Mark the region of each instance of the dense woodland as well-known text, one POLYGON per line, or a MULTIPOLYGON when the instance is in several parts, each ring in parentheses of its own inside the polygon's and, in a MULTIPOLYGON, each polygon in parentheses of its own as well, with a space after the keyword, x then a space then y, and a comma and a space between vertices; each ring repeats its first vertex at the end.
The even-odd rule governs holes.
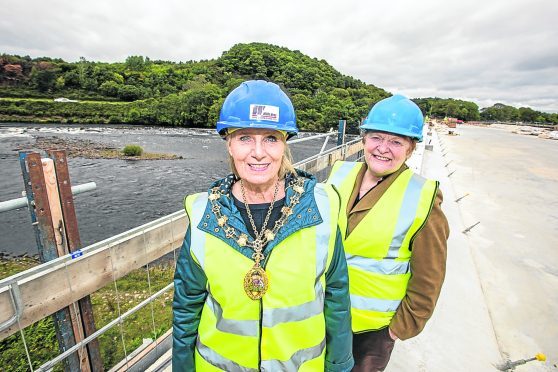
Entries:
MULTIPOLYGON (((108 63, 88 61, 82 58, 77 62, 66 62, 60 59, 23 57, 12 55, 0 54, 0 121, 70 123, 120 123, 198 127, 214 127, 224 96, 246 79, 264 79, 280 84, 290 96, 295 106, 300 129, 311 131, 323 131, 335 126, 339 119, 346 119, 350 129, 355 129, 374 103, 391 95, 384 90, 340 73, 326 62, 283 47, 260 43, 236 44, 217 59, 185 62, 154 61, 142 56, 129 56, 124 63, 108 63), (79 102, 54 102, 54 98, 61 97, 79 102)), ((477 120, 558 123, 558 115, 539 112, 528 108, 516 108, 499 104, 480 110, 475 103, 456 99, 421 98, 414 100, 428 116, 442 118, 448 116, 468 121, 477 120)))

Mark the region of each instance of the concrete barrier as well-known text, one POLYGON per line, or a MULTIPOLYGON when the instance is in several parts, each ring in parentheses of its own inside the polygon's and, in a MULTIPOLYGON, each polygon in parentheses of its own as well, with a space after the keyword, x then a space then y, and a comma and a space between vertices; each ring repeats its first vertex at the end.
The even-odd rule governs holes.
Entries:
POLYGON ((494 365, 502 360, 495 335, 493 326, 466 234, 461 233, 464 226, 452 183, 448 177, 448 171, 443 162, 438 135, 433 130, 432 139, 433 151, 427 151, 422 153, 422 176, 440 181, 444 199, 442 207, 450 225, 450 236, 448 242, 448 256, 446 277, 435 312, 422 333, 416 337, 405 341, 397 341, 391 360, 386 371, 390 372, 405 371, 426 371, 430 372, 463 371, 495 371, 494 365))

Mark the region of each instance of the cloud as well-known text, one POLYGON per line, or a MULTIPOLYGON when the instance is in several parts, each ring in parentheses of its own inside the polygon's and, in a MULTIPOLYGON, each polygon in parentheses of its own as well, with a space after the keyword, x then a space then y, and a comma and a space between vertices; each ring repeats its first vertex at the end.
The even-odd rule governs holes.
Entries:
POLYGON ((551 0, 472 0, 465 2, 393 0, 389 2, 350 0, 339 2, 327 0, 257 2, 252 0, 197 2, 166 0, 158 2, 122 0, 116 1, 23 0, 3 4, 3 18, 0 22, 0 52, 21 55, 58 57, 74 62, 81 57, 108 62, 123 61, 128 55, 143 55, 155 59, 181 61, 216 58, 235 44, 243 42, 263 42, 283 46, 327 61, 342 73, 393 92, 419 97, 437 96, 471 100, 483 107, 497 101, 515 106, 522 105, 549 112, 558 112, 558 31, 554 19, 558 11, 558 2, 551 0))

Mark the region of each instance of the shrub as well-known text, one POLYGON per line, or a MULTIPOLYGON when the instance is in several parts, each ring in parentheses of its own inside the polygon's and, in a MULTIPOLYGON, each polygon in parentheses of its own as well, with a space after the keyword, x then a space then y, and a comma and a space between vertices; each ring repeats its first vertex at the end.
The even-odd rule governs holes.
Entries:
POLYGON ((138 145, 130 144, 131 145, 126 145, 122 151, 125 156, 139 156, 143 153, 143 149, 142 147, 138 145))

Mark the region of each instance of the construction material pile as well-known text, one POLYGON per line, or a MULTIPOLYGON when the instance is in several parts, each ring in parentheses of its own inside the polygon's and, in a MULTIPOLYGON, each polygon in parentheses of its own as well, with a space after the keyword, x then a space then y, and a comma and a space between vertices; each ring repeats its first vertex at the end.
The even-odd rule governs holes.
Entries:
POLYGON ((511 132, 515 133, 527 135, 532 135, 537 136, 540 138, 551 139, 558 140, 558 131, 555 130, 551 131, 547 129, 527 126, 522 126, 511 132))

